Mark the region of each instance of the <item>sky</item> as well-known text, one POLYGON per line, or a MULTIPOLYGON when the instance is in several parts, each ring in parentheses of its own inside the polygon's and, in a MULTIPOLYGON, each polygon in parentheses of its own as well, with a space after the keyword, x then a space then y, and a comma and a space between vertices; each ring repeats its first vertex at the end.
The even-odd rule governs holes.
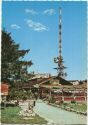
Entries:
POLYGON ((67 68, 66 71, 68 75, 67 75, 66 79, 71 80, 83 80, 87 78, 86 72, 87 68, 87 59, 86 61, 87 53, 86 55, 87 47, 87 18, 87 3, 82 1, 71 2, 67 2, 67 1, 63 2, 57 1, 58 2, 52 1, 54 2, 48 1, 37 1, 39 2, 31 1, 3 1, 2 4, 2 28, 3 28, 7 29, 5 30, 12 33, 11 34, 12 38, 15 42, 20 44, 20 49, 30 49, 30 53, 26 55, 24 59, 27 60, 32 60, 33 64, 28 70, 30 72, 34 71, 36 73, 51 73, 51 74, 56 76, 57 72, 54 68, 58 66, 54 63, 54 57, 58 57, 58 44, 59 36, 58 34, 59 30, 58 26, 59 22, 59 7, 63 8, 62 9, 62 53, 64 60, 64 64, 67 68))

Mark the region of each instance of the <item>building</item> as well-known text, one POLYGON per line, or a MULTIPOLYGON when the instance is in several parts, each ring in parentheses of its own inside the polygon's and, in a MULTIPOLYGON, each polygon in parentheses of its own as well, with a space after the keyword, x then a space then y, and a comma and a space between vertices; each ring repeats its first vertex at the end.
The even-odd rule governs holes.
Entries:
POLYGON ((1 83, 1 89, 0 87, 1 93, 1 98, 2 96, 1 100, 6 100, 7 95, 8 97, 9 89, 9 85, 6 83, 1 83))
POLYGON ((63 101, 67 102, 76 101, 80 102, 87 101, 87 84, 85 84, 85 83, 81 85, 77 84, 78 85, 73 85, 73 84, 61 78, 54 77, 54 78, 49 79, 46 81, 42 81, 44 82, 40 83, 40 97, 42 98, 46 98, 46 99, 51 96, 51 98, 53 98, 55 100, 59 102, 59 101, 63 101))
POLYGON ((80 81, 78 80, 69 80, 69 82, 70 82, 74 85, 79 85, 80 83, 80 81))

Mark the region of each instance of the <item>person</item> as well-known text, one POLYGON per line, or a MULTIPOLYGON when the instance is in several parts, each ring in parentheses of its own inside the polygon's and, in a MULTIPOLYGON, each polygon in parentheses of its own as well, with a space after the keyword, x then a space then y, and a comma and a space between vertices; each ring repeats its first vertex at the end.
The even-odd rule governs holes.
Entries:
POLYGON ((34 99, 34 104, 33 104, 35 107, 35 101, 34 99))
POLYGON ((30 111, 30 101, 28 104, 28 108, 30 111))

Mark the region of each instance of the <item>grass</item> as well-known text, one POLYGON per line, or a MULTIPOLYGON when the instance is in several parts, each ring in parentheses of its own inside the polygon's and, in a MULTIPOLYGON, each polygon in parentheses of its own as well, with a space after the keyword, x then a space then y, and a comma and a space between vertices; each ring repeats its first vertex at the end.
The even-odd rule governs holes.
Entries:
POLYGON ((26 119, 28 120, 22 119, 24 118, 18 115, 18 114, 21 109, 19 108, 21 107, 6 107, 5 109, 1 109, 1 123, 14 124, 44 124, 48 122, 36 114, 34 117, 30 117, 33 119, 26 119))
POLYGON ((62 106, 66 108, 67 107, 71 107, 69 108, 76 110, 74 111, 87 112, 87 104, 83 103, 82 104, 78 103, 66 103, 64 104, 63 102, 62 106))
POLYGON ((83 112, 87 112, 87 105, 85 104, 81 104, 77 103, 75 104, 70 104, 70 107, 77 111, 83 112))

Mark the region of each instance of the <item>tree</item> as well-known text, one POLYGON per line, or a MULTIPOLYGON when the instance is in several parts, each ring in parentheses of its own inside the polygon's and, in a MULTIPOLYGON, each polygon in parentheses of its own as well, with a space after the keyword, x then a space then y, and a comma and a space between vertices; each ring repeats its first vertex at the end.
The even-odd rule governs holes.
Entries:
POLYGON ((29 53, 30 49, 26 50, 20 50, 19 48, 19 44, 16 44, 14 40, 12 39, 11 34, 12 33, 7 33, 4 29, 2 32, 1 47, 1 81, 3 82, 14 83, 14 81, 20 80, 21 82, 23 77, 22 75, 29 73, 27 72, 27 68, 31 66, 33 64, 31 60, 29 61, 27 61, 23 60, 24 56, 29 53))

